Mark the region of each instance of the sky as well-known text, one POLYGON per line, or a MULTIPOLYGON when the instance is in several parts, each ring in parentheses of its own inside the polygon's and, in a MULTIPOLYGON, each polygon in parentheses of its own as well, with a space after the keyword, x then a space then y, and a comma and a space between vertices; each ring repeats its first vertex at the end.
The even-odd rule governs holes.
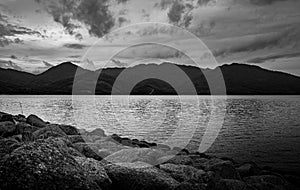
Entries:
POLYGON ((82 67, 92 70, 105 67, 128 67, 136 64, 159 63, 167 61, 180 64, 195 65, 206 68, 212 68, 224 64, 228 64, 233 62, 258 65, 264 68, 281 71, 300 76, 300 0, 294 0, 0 0, 0 67, 9 68, 35 73, 40 73, 51 67, 66 61, 70 61, 82 67))

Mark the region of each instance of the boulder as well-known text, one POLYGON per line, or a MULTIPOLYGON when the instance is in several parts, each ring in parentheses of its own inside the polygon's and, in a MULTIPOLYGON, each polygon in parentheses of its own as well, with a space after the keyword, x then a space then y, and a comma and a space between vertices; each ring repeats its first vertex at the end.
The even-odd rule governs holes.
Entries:
POLYGON ((21 122, 26 122, 26 117, 24 115, 20 114, 16 115, 14 115, 13 118, 14 121, 21 122))
POLYGON ((21 145, 16 139, 12 138, 5 138, 0 140, 0 158, 1 158, 6 155, 11 153, 12 151, 21 146, 21 145))
POLYGON ((37 139, 47 139, 49 137, 66 137, 67 135, 61 130, 59 126, 54 124, 52 124, 45 126, 45 127, 38 130, 33 133, 34 138, 37 139))
POLYGON ((160 164, 160 169, 170 174, 171 178, 172 177, 179 182, 189 181, 196 181, 197 183, 201 183, 205 181, 206 175, 205 177, 206 173, 202 170, 199 170, 191 166, 184 165, 166 164, 162 164, 161 166, 160 164))
POLYGON ((87 173, 89 178, 96 182, 101 188, 103 190, 109 190, 111 186, 112 183, 106 172, 106 171, 103 166, 100 162, 91 158, 77 157, 75 157, 75 159, 83 168, 85 172, 86 173, 87 173))
POLYGON ((105 160, 106 160, 112 163, 120 163, 124 162, 131 163, 139 161, 154 165, 158 164, 157 163, 157 159, 163 156, 164 156, 163 152, 158 150, 146 148, 131 148, 127 149, 124 149, 114 153, 106 157, 105 160))
POLYGON ((161 164, 164 163, 169 163, 177 165, 177 164, 186 165, 193 165, 193 160, 187 155, 166 155, 168 156, 164 156, 158 159, 157 162, 161 164))
POLYGON ((255 163, 251 162, 249 163, 245 163, 235 169, 239 172, 239 173, 242 178, 250 176, 258 175, 260 173, 260 169, 255 163))
POLYGON ((68 154, 68 152, 53 142, 39 140, 39 141, 26 144, 14 150, 11 154, 4 157, 0 162, 0 189, 77 189, 100 189, 96 182, 87 175, 82 167, 77 163, 75 159, 68 154))
POLYGON ((8 137, 14 135, 15 133, 16 127, 14 123, 15 122, 7 121, 2 121, 4 122, 0 122, 0 136, 4 137, 8 137))
POLYGON ((6 122, 7 121, 14 122, 13 115, 1 112, 3 114, 0 114, 0 122, 6 122))
POLYGON ((150 190, 169 190, 173 189, 179 185, 177 181, 171 177, 166 173, 152 166, 145 163, 139 162, 134 163, 127 163, 109 164, 105 166, 108 175, 112 181, 112 190, 120 190, 118 189, 127 190, 137 189, 150 190))
POLYGON ((246 184, 245 182, 233 179, 222 179, 216 183, 212 189, 213 190, 256 190, 256 189, 246 184))
POLYGON ((36 127, 24 122, 20 122, 16 124, 16 129, 15 133, 18 134, 23 134, 24 132, 28 132, 32 133, 37 130, 41 128, 36 127))
POLYGON ((106 135, 104 130, 100 128, 96 128, 98 129, 94 129, 93 131, 89 132, 89 135, 93 135, 101 137, 105 137, 106 135))
POLYGON ((80 143, 85 142, 84 138, 80 135, 68 135, 68 137, 72 144, 73 143, 80 143))
POLYGON ((73 126, 69 125, 59 125, 60 128, 65 134, 70 135, 80 135, 80 134, 77 128, 73 126))
POLYGON ((240 179, 239 173, 236 170, 233 165, 231 161, 218 159, 219 158, 213 158, 209 160, 205 163, 204 169, 207 171, 214 171, 216 174, 217 175, 224 179, 240 179))
POLYGON ((42 119, 35 115, 32 115, 32 114, 28 116, 26 120, 27 123, 34 126, 41 128, 46 127, 47 125, 47 123, 42 120, 42 119))
POLYGON ((76 143, 71 146, 74 148, 85 156, 89 158, 92 158, 96 160, 100 160, 104 159, 98 154, 98 149, 96 144, 92 143, 76 143))

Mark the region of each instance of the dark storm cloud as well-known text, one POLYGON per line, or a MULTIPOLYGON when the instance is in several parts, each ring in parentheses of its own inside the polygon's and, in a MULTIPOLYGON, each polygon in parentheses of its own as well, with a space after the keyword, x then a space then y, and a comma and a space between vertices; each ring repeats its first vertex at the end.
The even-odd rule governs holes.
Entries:
POLYGON ((274 55, 263 57, 259 57, 248 60, 247 62, 252 63, 263 63, 267 61, 272 61, 277 59, 290 58, 298 57, 300 56, 300 52, 296 52, 298 53, 290 53, 284 54, 274 55))
POLYGON ((74 43, 76 44, 64 44, 63 46, 67 48, 76 49, 83 49, 88 46, 82 44, 78 44, 74 43))
POLYGON ((166 9, 173 4, 174 0, 161 0, 160 2, 155 4, 154 7, 159 8, 163 10, 166 9))
POLYGON ((169 20, 171 23, 178 24, 181 19, 181 17, 184 12, 185 6, 179 1, 175 1, 172 5, 168 13, 169 20))
POLYGON ((38 32, 25 27, 20 26, 11 24, 8 23, 7 19, 8 18, 0 13, 0 46, 3 47, 8 45, 12 43, 14 43, 18 44, 23 42, 21 39, 16 37, 16 35, 33 35, 42 36, 41 33, 38 32))
POLYGON ((273 48, 275 47, 280 48, 285 46, 290 45, 295 41, 295 29, 289 29, 281 32, 276 32, 270 33, 266 35, 259 35, 250 40, 249 40, 245 42, 241 42, 237 44, 230 44, 227 49, 227 47, 222 49, 218 49, 213 52, 214 56, 225 56, 229 54, 247 52, 252 52, 257 50, 261 50, 267 48, 273 48))
MULTIPOLYGON (((56 1, 48 0, 35 0, 38 2, 43 4, 46 8, 47 12, 51 14, 55 22, 60 23, 65 29, 69 34, 74 35, 76 30, 80 27, 75 21, 79 22, 86 26, 88 30, 90 35, 94 36, 101 37, 110 31, 110 30, 114 25, 114 21, 113 17, 108 8, 108 0, 88 0, 84 1, 70 0, 60 0, 56 1)), ((124 0, 119 2, 125 2, 124 0)))

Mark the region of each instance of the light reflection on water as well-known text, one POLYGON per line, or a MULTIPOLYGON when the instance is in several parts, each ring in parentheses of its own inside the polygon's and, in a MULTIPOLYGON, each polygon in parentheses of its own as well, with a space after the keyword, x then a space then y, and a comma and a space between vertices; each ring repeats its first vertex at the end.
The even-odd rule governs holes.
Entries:
POLYGON ((177 96, 130 96, 129 100, 129 104, 126 104, 127 97, 114 97, 112 100, 110 96, 96 96, 95 99, 81 96, 75 100, 73 105, 71 96, 0 96, 0 111, 17 114, 23 111, 24 115, 35 114, 48 121, 55 123, 61 123, 74 125, 80 128, 102 128, 109 134, 115 133, 134 138, 144 139, 149 141, 164 142, 180 129, 180 134, 177 134, 178 141, 183 140, 188 137, 184 134, 189 132, 190 126, 198 126, 188 147, 190 149, 197 149, 202 138, 203 133, 212 115, 212 109, 219 110, 218 101, 226 103, 226 113, 223 125, 218 137, 211 148, 206 152, 222 156, 231 157, 241 161, 252 160, 262 164, 272 166, 281 169, 285 169, 299 171, 300 165, 300 121, 299 117, 300 113, 300 96, 235 96, 219 97, 201 96, 197 98, 193 96, 187 96, 180 100, 177 96))

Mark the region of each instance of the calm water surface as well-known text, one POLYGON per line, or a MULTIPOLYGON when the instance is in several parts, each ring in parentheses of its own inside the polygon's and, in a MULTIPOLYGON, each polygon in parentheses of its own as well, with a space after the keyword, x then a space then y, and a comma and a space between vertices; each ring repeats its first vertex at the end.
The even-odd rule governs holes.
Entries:
POLYGON ((61 123, 74 125, 80 128, 91 129, 99 127, 104 129, 109 134, 121 134, 125 136, 179 146, 187 144, 187 148, 197 151, 206 130, 210 129, 209 138, 213 143, 206 152, 220 156, 231 157, 239 161, 255 161, 261 165, 270 166, 284 170, 291 170, 299 172, 300 168, 300 96, 218 96, 214 97, 206 96, 185 96, 181 97, 173 96, 132 96, 128 97, 122 96, 78 96, 74 97, 70 96, 0 96, 0 111, 16 114, 23 113, 24 115, 35 114, 48 121, 55 123, 61 123), (217 139, 212 138, 217 135, 217 139))

